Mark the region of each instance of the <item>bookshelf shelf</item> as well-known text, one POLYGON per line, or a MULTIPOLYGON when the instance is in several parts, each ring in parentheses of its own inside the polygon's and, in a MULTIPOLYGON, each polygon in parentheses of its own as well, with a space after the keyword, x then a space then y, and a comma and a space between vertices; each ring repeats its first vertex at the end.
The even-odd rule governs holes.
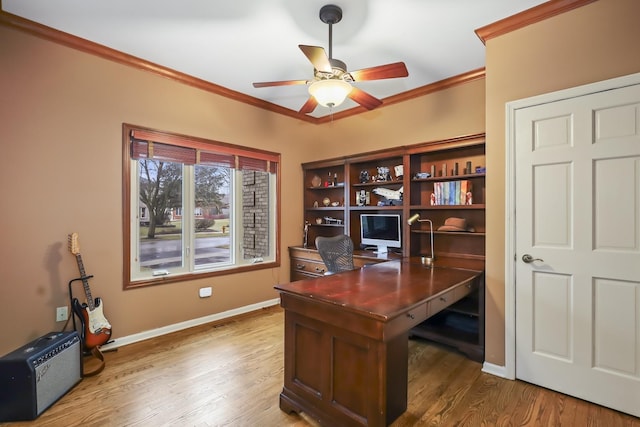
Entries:
POLYGON ((470 205, 414 205, 410 206, 410 209, 415 210, 475 210, 473 209, 482 210, 486 209, 484 204, 472 204, 470 205))

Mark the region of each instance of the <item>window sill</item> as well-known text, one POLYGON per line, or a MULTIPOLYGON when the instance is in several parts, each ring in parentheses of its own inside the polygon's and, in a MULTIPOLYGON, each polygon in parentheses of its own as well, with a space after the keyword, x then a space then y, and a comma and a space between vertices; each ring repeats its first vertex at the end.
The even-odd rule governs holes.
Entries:
POLYGON ((249 264, 221 270, 193 273, 169 275, 131 281, 129 277, 124 277, 124 290, 135 289, 150 286, 181 282, 185 282, 210 277, 223 276, 240 273, 280 267, 280 262, 278 258, 274 261, 249 264))

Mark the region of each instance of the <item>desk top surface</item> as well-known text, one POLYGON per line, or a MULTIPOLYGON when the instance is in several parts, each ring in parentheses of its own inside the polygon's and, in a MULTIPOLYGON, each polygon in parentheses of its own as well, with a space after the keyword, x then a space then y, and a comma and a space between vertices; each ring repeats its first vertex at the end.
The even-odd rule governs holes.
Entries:
POLYGON ((292 282, 274 286, 278 291, 329 304, 343 307, 348 310, 355 311, 386 320, 390 319, 412 307, 436 297, 454 287, 469 282, 480 275, 481 271, 455 268, 428 268, 421 263, 419 258, 404 258, 404 259, 385 262, 352 271, 306 280, 292 282))

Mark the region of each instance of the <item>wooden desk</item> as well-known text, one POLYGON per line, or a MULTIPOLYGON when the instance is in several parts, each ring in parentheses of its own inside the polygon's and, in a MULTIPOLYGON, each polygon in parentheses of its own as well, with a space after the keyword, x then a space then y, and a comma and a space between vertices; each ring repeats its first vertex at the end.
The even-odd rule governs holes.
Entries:
POLYGON ((403 259, 377 264, 361 269, 319 278, 294 282, 275 286, 281 295, 281 304, 285 311, 285 332, 284 387, 280 397, 280 408, 287 412, 305 412, 326 426, 347 426, 354 425, 385 426, 392 422, 407 409, 408 330, 471 292, 480 271, 449 268, 426 269, 418 259, 403 259))

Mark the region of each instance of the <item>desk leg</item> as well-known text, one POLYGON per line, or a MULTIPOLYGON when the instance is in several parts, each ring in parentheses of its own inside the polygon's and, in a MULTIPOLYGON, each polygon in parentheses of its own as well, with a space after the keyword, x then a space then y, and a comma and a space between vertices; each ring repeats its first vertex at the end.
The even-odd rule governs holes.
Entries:
POLYGON ((406 411, 407 407, 408 379, 408 333, 404 333, 386 344, 386 351, 387 371, 386 375, 387 405, 387 409, 386 424, 389 425, 402 414, 406 411))
POLYGON ((385 426, 390 424, 407 409, 408 351, 408 334, 403 334, 387 342, 378 341, 327 323, 288 311, 285 314, 285 372, 284 387, 280 397, 280 408, 286 412, 304 412, 316 419, 323 425, 366 426, 385 426))

